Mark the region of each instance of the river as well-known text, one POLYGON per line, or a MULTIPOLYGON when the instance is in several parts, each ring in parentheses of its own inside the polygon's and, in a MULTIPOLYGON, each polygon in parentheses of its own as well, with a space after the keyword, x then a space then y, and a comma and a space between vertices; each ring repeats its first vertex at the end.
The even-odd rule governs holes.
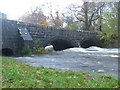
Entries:
POLYGON ((116 48, 108 49, 106 48, 92 47, 84 49, 85 48, 80 48, 76 47, 78 48, 70 48, 65 50, 59 51, 54 51, 48 54, 41 55, 37 55, 26 57, 14 57, 12 58, 21 61, 26 62, 30 65, 36 67, 40 66, 49 67, 60 69, 69 70, 79 71, 88 72, 96 72, 101 73, 107 75, 111 75, 117 77, 118 77, 118 58, 120 58, 118 55, 118 49, 116 48))

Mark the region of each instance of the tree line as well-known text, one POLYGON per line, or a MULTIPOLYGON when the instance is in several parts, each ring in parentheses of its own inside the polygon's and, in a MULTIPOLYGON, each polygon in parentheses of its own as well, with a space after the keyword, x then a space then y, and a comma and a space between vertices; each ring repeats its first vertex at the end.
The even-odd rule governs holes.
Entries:
POLYGON ((98 36, 103 42, 105 47, 119 47, 117 46, 118 44, 118 2, 83 2, 83 4, 82 6, 75 4, 71 4, 68 6, 66 8, 65 12, 60 13, 59 11, 55 11, 57 12, 55 14, 51 13, 54 11, 50 7, 49 15, 45 15, 42 9, 42 7, 38 6, 37 6, 33 9, 30 10, 25 14, 19 18, 19 21, 21 21, 29 23, 37 24, 42 25, 53 26, 57 28, 61 28, 76 29, 84 30, 94 32, 98 32, 98 36))

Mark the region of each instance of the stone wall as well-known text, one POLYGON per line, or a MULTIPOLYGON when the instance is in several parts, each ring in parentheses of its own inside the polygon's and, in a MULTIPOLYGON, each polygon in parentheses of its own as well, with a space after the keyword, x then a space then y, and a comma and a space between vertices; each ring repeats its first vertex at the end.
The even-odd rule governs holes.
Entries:
POLYGON ((17 26, 17 21, 6 20, 2 20, 2 48, 5 48, 3 49, 8 48, 12 50, 13 50, 14 54, 20 54, 20 50, 22 47, 22 41, 23 43, 22 39, 19 34, 17 26))
MULTIPOLYGON (((95 42, 95 43, 99 45, 97 37, 96 38, 97 33, 87 32, 89 31, 75 30, 66 29, 62 28, 58 29, 54 27, 47 26, 43 26, 32 24, 25 23, 21 22, 18 22, 16 21, 3 19, 2 22, 2 48, 8 48, 13 50, 14 54, 20 54, 21 52, 21 50, 24 44, 27 43, 31 45, 32 46, 33 41, 37 39, 41 40, 42 44, 41 43, 41 47, 44 47, 55 40, 59 39, 63 40, 67 42, 70 42, 73 47, 78 46, 79 46, 86 40, 91 40, 95 42), (21 27, 27 30, 28 32, 28 34, 25 34, 29 37, 31 36, 32 39, 27 38, 27 40, 24 40, 24 35, 22 36, 20 31, 19 28, 21 27)), ((25 37, 27 37, 26 35, 25 37)))
POLYGON ((65 29, 63 28, 57 29, 54 27, 46 26, 42 26, 33 24, 29 24, 21 23, 18 25, 26 26, 26 27, 28 30, 30 34, 34 40, 39 39, 42 41, 42 46, 46 46, 44 44, 51 40, 52 41, 51 39, 59 38, 67 40, 73 43, 75 45, 73 46, 78 46, 81 42, 88 39, 93 39, 94 41, 97 37, 96 38, 97 33, 90 32, 86 31, 79 30, 65 29))

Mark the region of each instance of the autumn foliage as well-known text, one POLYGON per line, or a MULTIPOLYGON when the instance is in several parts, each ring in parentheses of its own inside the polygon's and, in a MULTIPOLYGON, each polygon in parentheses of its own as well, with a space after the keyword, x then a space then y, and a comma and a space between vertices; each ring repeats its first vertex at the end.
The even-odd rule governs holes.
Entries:
POLYGON ((45 25, 54 26, 60 28, 64 27, 63 26, 63 22, 60 17, 58 13, 58 11, 57 11, 55 16, 54 17, 51 13, 49 17, 49 14, 48 16, 44 15, 44 13, 42 11, 41 7, 36 7, 36 8, 32 10, 32 9, 29 11, 24 15, 19 18, 19 21, 30 23, 41 25, 45 25))
POLYGON ((34 10, 30 9, 32 10, 28 12, 24 15, 19 18, 19 21, 30 23, 42 25, 48 25, 47 17, 44 15, 40 7, 36 7, 34 10))

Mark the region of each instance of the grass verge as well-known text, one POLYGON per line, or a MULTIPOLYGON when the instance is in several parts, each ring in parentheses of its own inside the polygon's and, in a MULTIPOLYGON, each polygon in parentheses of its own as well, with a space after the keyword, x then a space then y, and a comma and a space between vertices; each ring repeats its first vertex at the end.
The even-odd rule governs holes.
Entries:
POLYGON ((14 60, 10 58, 3 57, 2 60, 2 88, 117 88, 118 86, 118 80, 110 76, 106 76, 97 74, 98 75, 92 75, 91 73, 85 72, 76 72, 68 70, 69 71, 64 71, 56 69, 51 68, 37 67, 32 67, 23 63, 19 61, 14 60))

